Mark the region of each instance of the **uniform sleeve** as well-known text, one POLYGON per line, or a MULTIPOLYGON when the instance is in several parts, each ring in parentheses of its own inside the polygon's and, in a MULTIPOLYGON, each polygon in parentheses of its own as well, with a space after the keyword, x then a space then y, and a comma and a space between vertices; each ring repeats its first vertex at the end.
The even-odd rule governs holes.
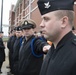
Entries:
POLYGON ((34 50, 36 54, 43 54, 44 52, 43 53, 43 48, 46 44, 47 45, 49 44, 45 41, 38 38, 37 38, 35 42, 34 43, 34 50))

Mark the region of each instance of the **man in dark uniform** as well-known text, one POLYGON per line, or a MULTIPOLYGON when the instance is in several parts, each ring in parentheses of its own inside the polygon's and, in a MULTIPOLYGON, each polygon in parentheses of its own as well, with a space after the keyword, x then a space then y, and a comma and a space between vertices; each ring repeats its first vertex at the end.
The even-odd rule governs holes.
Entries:
POLYGON ((19 27, 16 27, 16 39, 13 46, 13 56, 12 54, 13 62, 13 73, 14 75, 18 75, 18 62, 19 56, 19 52, 22 42, 23 38, 22 37, 22 30, 21 26, 17 26, 19 27))
POLYGON ((16 39, 15 28, 11 31, 11 35, 7 43, 7 47, 9 50, 9 60, 10 72, 7 72, 8 75, 13 73, 13 56, 12 58, 13 54, 13 46, 16 39))
POLYGON ((38 7, 40 11, 42 19, 42 21, 40 25, 40 26, 42 29, 42 31, 44 35, 44 37, 51 41, 53 43, 50 50, 48 52, 46 56, 42 65, 42 66, 41 70, 40 75, 76 75, 76 38, 74 34, 72 32, 72 27, 74 24, 73 25, 74 21, 74 12, 73 10, 74 0, 38 0, 38 7))
POLYGON ((4 51, 5 47, 3 43, 2 36, 3 38, 3 33, 4 32, 0 31, 0 74, 3 72, 1 71, 2 65, 5 60, 5 49, 4 51))
POLYGON ((43 51, 42 51, 44 46, 49 46, 46 42, 46 41, 41 38, 35 38, 34 33, 34 29, 36 26, 35 22, 32 20, 27 19, 27 20, 24 21, 22 25, 23 32, 25 36, 26 40, 27 41, 23 41, 23 44, 19 51, 19 75, 39 75, 40 70, 43 60, 43 51))

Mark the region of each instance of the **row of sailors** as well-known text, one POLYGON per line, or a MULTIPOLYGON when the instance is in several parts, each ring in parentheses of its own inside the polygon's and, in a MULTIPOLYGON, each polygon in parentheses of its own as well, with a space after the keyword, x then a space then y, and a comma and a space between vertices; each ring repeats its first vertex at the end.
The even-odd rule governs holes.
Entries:
POLYGON ((17 75, 39 75, 39 74, 43 60, 44 54, 46 54, 49 49, 51 46, 47 43, 46 39, 42 36, 38 37, 36 37, 34 33, 34 29, 36 28, 36 25, 34 21, 32 20, 27 19, 27 20, 24 21, 21 26, 16 27, 12 32, 12 34, 9 39, 7 45, 7 46, 9 50, 9 60, 10 70, 12 74, 17 75))

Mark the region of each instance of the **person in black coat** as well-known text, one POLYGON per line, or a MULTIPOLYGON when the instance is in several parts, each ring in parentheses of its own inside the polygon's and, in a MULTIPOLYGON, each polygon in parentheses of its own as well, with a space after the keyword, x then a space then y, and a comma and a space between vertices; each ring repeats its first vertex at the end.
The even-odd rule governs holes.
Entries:
POLYGON ((2 65, 5 60, 5 49, 4 51, 5 47, 3 43, 2 36, 3 36, 3 32, 0 32, 0 73, 2 73, 1 69, 2 67, 2 65))
POLYGON ((40 70, 43 60, 43 53, 46 53, 44 52, 43 51, 43 47, 46 46, 50 47, 50 45, 48 45, 46 41, 44 39, 40 38, 35 38, 34 33, 34 28, 36 27, 36 23, 35 25, 34 21, 27 19, 27 21, 26 19, 22 25, 23 33, 24 33, 26 38, 23 42, 21 47, 19 51, 19 75, 39 75, 40 70))
POLYGON ((9 38, 9 40, 7 42, 7 47, 9 50, 9 60, 10 72, 6 72, 9 74, 13 73, 13 46, 15 42, 16 39, 15 30, 16 29, 12 30, 11 35, 9 38))
POLYGON ((16 38, 13 48, 13 56, 12 54, 13 60, 13 73, 14 75, 18 75, 18 64, 19 56, 19 52, 22 42, 23 38, 22 37, 22 30, 21 26, 18 26, 16 29, 16 38))
POLYGON ((41 24, 40 22, 40 26, 44 35, 45 38, 49 40, 53 43, 50 50, 48 52, 43 62, 40 73, 39 75, 76 75, 76 37, 72 32, 72 28, 74 24, 74 12, 73 10, 74 0, 68 0, 70 1, 62 0, 38 0, 38 7, 40 11, 42 19, 41 24))

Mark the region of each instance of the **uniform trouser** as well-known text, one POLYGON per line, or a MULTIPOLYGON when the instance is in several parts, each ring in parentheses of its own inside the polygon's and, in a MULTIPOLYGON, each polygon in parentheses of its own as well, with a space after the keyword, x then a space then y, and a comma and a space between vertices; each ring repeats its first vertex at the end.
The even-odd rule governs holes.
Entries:
POLYGON ((10 68, 10 72, 13 73, 13 61, 12 54, 13 53, 9 52, 9 62, 10 68))
POLYGON ((13 68, 13 74, 15 75, 19 75, 18 72, 18 61, 14 61, 13 68))
POLYGON ((0 62, 0 72, 2 67, 3 62, 0 62))

